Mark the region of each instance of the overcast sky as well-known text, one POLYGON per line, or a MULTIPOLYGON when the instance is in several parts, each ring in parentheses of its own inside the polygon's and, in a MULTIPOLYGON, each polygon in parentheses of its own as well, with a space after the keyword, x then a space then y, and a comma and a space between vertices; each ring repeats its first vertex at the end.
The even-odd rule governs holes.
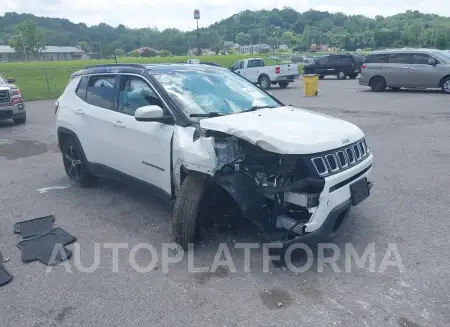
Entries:
POLYGON ((411 9, 429 13, 433 12, 446 16, 450 16, 450 1, 438 0, 421 1, 417 0, 381 0, 375 1, 369 0, 255 0, 105 0, 4 0, 0 8, 0 14, 11 11, 22 13, 30 13, 39 16, 66 18, 74 22, 83 22, 89 25, 93 25, 102 22, 115 26, 122 24, 133 28, 142 27, 151 27, 155 26, 161 29, 173 27, 183 30, 190 30, 195 28, 195 22, 193 18, 193 9, 199 9, 201 13, 200 26, 207 26, 217 21, 228 17, 236 13, 247 9, 251 10, 270 9, 277 8, 281 9, 285 6, 289 6, 301 12, 311 9, 335 12, 339 11, 348 14, 362 14, 372 17, 376 15, 390 15, 411 9))

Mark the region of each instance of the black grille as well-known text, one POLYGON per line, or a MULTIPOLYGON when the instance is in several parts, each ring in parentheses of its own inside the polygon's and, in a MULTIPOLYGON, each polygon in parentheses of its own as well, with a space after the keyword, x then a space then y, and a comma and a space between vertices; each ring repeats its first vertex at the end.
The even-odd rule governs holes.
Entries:
POLYGON ((9 90, 0 90, 0 103, 9 103, 10 101, 10 95, 9 90))
POLYGON ((324 153, 318 154, 313 157, 310 157, 313 164, 318 174, 324 176, 334 174, 351 167, 356 165, 365 159, 369 156, 370 152, 367 146, 365 139, 363 139, 356 142, 345 147, 334 150, 324 153))

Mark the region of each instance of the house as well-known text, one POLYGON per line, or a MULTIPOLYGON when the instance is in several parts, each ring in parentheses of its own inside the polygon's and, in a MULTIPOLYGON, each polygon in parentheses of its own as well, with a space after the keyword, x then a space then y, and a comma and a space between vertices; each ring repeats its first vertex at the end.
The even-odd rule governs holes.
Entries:
POLYGON ((5 61, 11 62, 12 61, 25 61, 26 59, 29 61, 53 61, 76 60, 80 60, 91 59, 85 53, 84 51, 78 48, 70 46, 47 46, 46 49, 42 50, 38 59, 32 53, 27 53, 27 56, 25 58, 25 53, 21 52, 15 52, 14 49, 7 45, 0 45, 0 62, 5 61))
POLYGON ((240 46, 236 51, 242 54, 261 53, 265 53, 269 52, 271 48, 269 45, 265 44, 258 44, 254 45, 250 45, 240 46))

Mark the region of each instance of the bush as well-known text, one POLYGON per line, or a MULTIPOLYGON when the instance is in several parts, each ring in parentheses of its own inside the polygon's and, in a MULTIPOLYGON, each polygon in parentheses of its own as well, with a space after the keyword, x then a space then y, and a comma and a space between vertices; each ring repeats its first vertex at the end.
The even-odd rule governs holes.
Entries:
POLYGON ((172 53, 166 50, 164 50, 160 52, 160 56, 163 57, 168 57, 173 56, 172 53))

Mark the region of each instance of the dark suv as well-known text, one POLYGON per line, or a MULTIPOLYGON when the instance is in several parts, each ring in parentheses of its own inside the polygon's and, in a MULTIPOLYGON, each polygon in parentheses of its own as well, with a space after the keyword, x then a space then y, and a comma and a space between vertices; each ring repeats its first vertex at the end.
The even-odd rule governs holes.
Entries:
POLYGON ((356 78, 360 72, 360 69, 364 61, 363 57, 356 54, 331 54, 317 59, 314 63, 310 64, 304 66, 304 74, 314 74, 319 75, 319 78, 322 79, 326 76, 332 75, 337 76, 338 79, 346 79, 347 76, 352 79, 356 79, 356 78))

